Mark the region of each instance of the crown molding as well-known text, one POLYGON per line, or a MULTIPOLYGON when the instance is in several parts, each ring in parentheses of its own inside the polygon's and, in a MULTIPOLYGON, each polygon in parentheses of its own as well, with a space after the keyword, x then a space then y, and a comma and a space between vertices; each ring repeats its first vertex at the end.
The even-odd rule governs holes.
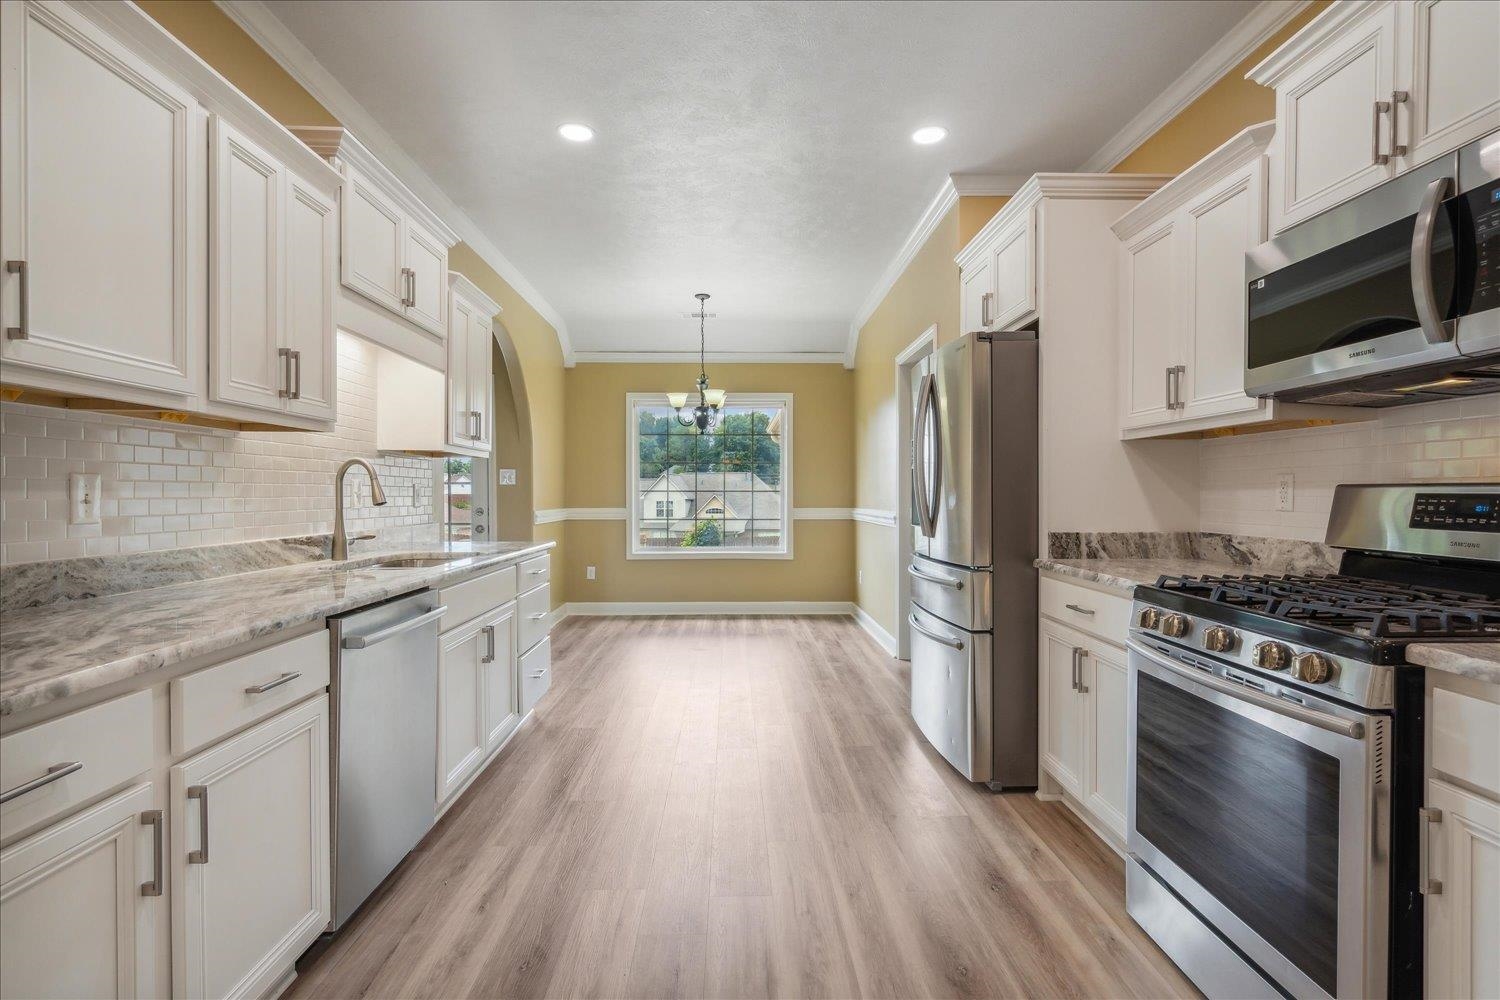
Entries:
POLYGON ((1264 0, 1096 152, 1078 168, 1083 172, 1105 172, 1112 169, 1254 51, 1308 5, 1309 0, 1264 0))
POLYGON ((1275 87, 1288 72, 1343 33, 1348 26, 1362 19, 1376 8, 1384 6, 1379 0, 1346 0, 1346 2, 1333 4, 1316 17, 1290 41, 1269 55, 1246 74, 1246 78, 1262 86, 1275 87))
MULTIPOLYGON (((708 363, 728 364, 751 363, 803 364, 843 364, 845 354, 834 352, 708 352, 705 357, 708 363)), ((574 353, 576 364, 638 364, 699 363, 700 352, 621 352, 582 351, 574 353)))
POLYGON ((392 138, 260 0, 215 0, 216 4, 345 127, 359 134, 362 143, 395 175, 446 221, 447 225, 554 328, 566 368, 574 366, 574 354, 565 321, 538 290, 416 162, 392 138))
POLYGON ((1263 154, 1275 131, 1275 122, 1265 122, 1247 127, 1125 213, 1110 228, 1121 240, 1129 238, 1157 220, 1167 215, 1233 171, 1263 154))
POLYGON ((449 270, 448 275, 449 290, 456 291, 473 305, 479 307, 490 319, 503 313, 502 307, 480 288, 467 276, 459 272, 449 270))
POLYGON ((416 217, 423 226, 429 229, 450 248, 459 241, 459 237, 436 212, 392 172, 347 129, 341 126, 293 126, 290 131, 318 155, 355 169, 359 172, 361 181, 379 187, 383 193, 416 217))
POLYGON ((1014 195, 1030 177, 1024 174, 1017 175, 953 174, 948 177, 959 197, 984 196, 1007 196, 1014 195))

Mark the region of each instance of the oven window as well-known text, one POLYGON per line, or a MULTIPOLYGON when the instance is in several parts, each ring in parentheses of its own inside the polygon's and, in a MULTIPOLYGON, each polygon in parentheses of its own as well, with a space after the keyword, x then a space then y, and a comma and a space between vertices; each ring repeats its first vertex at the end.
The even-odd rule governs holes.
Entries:
MULTIPOLYGON (((1247 366, 1257 368, 1331 349, 1345 347, 1419 327, 1411 285, 1411 247, 1415 223, 1415 214, 1295 263, 1249 283, 1248 296, 1247 366)), ((1437 301, 1445 304, 1445 316, 1451 319, 1456 270, 1453 230, 1448 212, 1439 212, 1433 239, 1432 270, 1437 301)), ((1452 200, 1447 208, 1457 210, 1452 200)))
POLYGON ((1136 824, 1140 834, 1331 995, 1336 993, 1339 760, 1142 672, 1137 693, 1136 824))

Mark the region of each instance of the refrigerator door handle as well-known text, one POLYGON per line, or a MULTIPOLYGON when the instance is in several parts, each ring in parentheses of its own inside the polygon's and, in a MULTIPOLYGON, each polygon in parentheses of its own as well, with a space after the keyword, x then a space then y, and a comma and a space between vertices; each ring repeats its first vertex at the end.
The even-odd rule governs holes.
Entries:
POLYGON ((923 376, 918 391, 917 411, 914 426, 913 452, 915 468, 914 483, 915 500, 922 534, 928 538, 934 537, 936 527, 936 512, 934 508, 938 498, 938 485, 941 480, 941 448, 937 433, 933 435, 932 474, 930 482, 927 475, 927 426, 936 402, 936 374, 929 373, 923 376))

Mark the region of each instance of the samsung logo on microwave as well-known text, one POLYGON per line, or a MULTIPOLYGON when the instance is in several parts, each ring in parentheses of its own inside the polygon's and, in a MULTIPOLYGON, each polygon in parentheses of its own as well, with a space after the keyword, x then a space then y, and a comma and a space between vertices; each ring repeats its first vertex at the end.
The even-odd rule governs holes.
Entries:
POLYGON ((1376 354, 1376 348, 1371 347, 1362 350, 1352 351, 1347 355, 1347 359, 1352 359, 1376 354))

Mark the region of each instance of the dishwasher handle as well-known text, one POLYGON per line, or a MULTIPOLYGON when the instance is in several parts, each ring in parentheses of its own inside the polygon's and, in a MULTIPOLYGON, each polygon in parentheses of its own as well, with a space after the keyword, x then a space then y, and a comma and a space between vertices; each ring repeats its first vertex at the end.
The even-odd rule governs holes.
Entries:
POLYGON ((439 619, 448 611, 447 606, 441 606, 425 613, 364 635, 345 636, 341 644, 344 649, 364 649, 439 619))

